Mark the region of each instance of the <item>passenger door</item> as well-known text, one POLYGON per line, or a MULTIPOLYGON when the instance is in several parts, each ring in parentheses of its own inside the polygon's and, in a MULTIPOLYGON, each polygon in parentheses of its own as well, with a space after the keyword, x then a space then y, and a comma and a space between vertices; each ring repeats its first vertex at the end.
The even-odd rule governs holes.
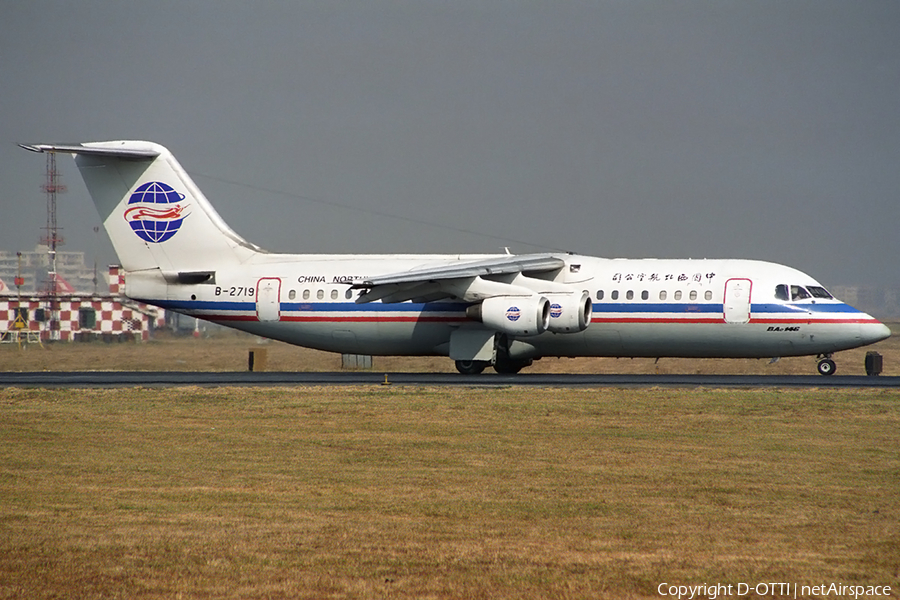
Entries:
POLYGON ((258 281, 256 292, 256 301, 257 317, 260 322, 275 322, 280 320, 280 296, 281 280, 278 278, 263 278, 258 281))
POLYGON ((730 323, 741 324, 749 322, 751 310, 751 295, 752 283, 749 279, 737 278, 728 280, 725 285, 724 306, 724 319, 726 323, 730 323))

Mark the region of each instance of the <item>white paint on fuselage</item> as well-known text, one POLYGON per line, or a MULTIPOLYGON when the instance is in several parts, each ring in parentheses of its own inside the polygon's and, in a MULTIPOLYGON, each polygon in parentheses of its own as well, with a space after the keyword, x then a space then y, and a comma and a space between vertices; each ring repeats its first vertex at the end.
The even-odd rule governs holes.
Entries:
MULTIPOLYGON (((825 354, 878 341, 891 333, 882 323, 836 299, 817 299, 794 302, 775 299, 775 285, 821 286, 817 281, 795 269, 773 263, 745 260, 606 259, 575 255, 560 255, 578 269, 562 268, 553 280, 589 292, 594 304, 593 321, 583 333, 547 333, 522 339, 536 349, 536 356, 710 357, 763 357, 825 354), (751 315, 748 323, 726 323, 723 304, 727 280, 750 280, 751 315)), ((249 264, 217 271, 215 284, 169 285, 164 295, 139 299, 284 342, 330 351, 379 355, 446 355, 451 332, 458 327, 480 327, 465 317, 465 303, 449 300, 428 303, 356 304, 357 291, 348 299, 349 283, 358 283, 369 277, 492 257, 488 255, 292 255, 258 254, 249 264), (256 291, 260 281, 280 279, 280 320, 264 322, 257 319, 256 291)))

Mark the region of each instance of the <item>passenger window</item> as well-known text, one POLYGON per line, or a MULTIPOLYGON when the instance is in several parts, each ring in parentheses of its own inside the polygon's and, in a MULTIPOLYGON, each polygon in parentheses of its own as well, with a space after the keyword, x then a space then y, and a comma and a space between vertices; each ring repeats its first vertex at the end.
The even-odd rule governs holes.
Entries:
POLYGON ((682 294, 681 290, 677 290, 674 294, 674 298, 676 301, 680 301, 682 298, 682 294))
POLYGON ((345 293, 345 298, 349 300, 350 299, 352 298, 353 293, 352 289, 348 288, 345 293))
POLYGON ((338 295, 339 293, 337 289, 333 289, 331 292, 331 299, 334 300, 338 299, 338 295))
POLYGON ((665 301, 667 297, 667 293, 665 290, 661 290, 659 293, 659 300, 661 301, 665 301))
POLYGON ((629 300, 633 300, 634 296, 634 292, 632 290, 628 290, 626 293, 626 299, 629 300))
POLYGON ((288 296, 290 300, 294 300, 296 297, 296 291, 294 290, 290 290, 288 296))
POLYGON ((806 290, 805 288, 795 285, 791 285, 791 297, 793 301, 795 301, 809 298, 812 296, 806 290))
POLYGON ((597 300, 603 300, 604 296, 604 291, 602 290, 598 290, 596 296, 597 300))
POLYGON ((788 286, 784 284, 780 284, 776 286, 775 293, 775 298, 779 300, 785 301, 789 300, 788 286))
POLYGON ((645 290, 646 291, 642 291, 641 296, 642 300, 648 300, 649 298, 649 292, 645 290))
POLYGON ((302 293, 302 297, 304 300, 308 300, 310 297, 310 290, 308 289, 304 289, 302 293))
POLYGON ((317 299, 321 300, 324 299, 325 293, 324 295, 324 290, 320 289, 318 290, 317 291, 317 299))
POLYGON ((708 290, 705 293, 704 298, 705 296, 705 300, 709 301, 712 300, 712 291, 708 290))
POLYGON ((691 290, 690 293, 690 300, 693 301, 697 299, 697 291, 695 290, 691 290))
POLYGON ((808 291, 816 298, 829 299, 833 299, 833 297, 828 291, 821 287, 817 286, 807 286, 808 291))
POLYGON ((613 300, 617 300, 619 296, 619 294, 618 290, 614 290, 611 294, 611 299, 613 300))

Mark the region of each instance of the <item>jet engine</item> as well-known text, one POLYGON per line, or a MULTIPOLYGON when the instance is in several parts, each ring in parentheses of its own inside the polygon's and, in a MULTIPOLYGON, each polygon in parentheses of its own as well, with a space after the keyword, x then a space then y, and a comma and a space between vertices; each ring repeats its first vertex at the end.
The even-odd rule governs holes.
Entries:
POLYGON ((488 298, 480 303, 468 307, 466 313, 469 318, 483 323, 488 327, 509 335, 522 336, 532 336, 541 334, 548 329, 550 321, 550 303, 547 297, 536 295, 530 296, 497 296, 488 298))
POLYGON ((548 330, 555 333, 567 333, 584 331, 590 323, 592 314, 592 304, 588 291, 583 291, 580 295, 576 292, 566 293, 547 293, 546 296, 550 302, 550 319, 548 330))

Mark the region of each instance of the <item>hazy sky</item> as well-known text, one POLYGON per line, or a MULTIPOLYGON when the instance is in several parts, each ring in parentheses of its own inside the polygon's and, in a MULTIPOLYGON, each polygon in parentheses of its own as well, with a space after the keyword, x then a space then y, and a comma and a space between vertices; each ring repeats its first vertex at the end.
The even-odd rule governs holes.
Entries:
MULTIPOLYGON (((45 223, 44 156, 21 151, 15 143, 147 139, 169 147, 230 225, 247 239, 272 250, 298 252, 471 252, 568 250, 606 257, 740 257, 776 261, 804 270, 827 285, 883 283, 900 288, 900 237, 900 2, 890 1, 543 2, 383 1, 347 2, 52 2, 4 2, 0 24, 0 250, 32 250, 45 223)), ((60 198, 60 220, 68 249, 100 254, 100 262, 117 262, 104 235, 92 232, 99 221, 72 159, 58 159, 68 193, 60 198)))

